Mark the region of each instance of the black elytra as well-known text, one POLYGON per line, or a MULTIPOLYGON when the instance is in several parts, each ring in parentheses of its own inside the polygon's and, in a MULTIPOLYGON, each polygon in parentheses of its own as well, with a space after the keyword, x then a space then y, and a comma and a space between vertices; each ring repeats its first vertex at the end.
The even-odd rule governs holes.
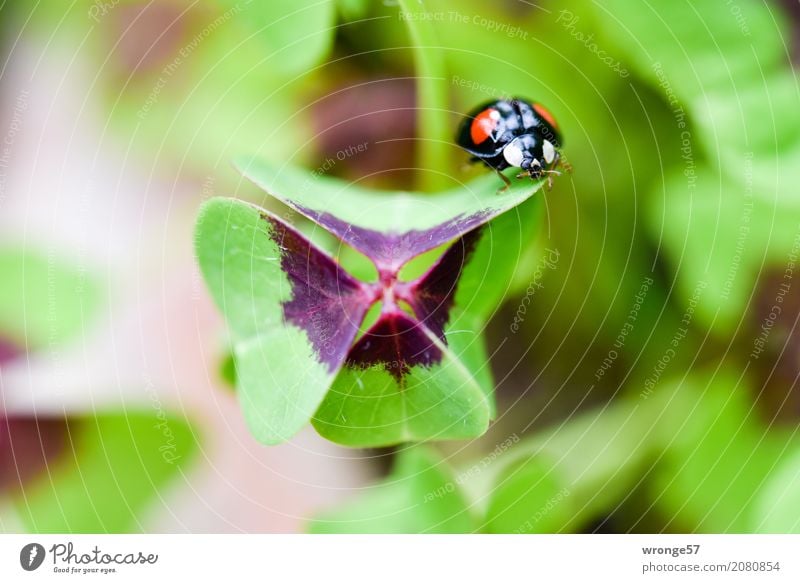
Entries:
POLYGON ((506 183, 506 188, 511 182, 500 172, 510 167, 516 167, 524 170, 517 177, 527 176, 537 179, 547 175, 550 184, 553 174, 560 174, 556 168, 564 165, 560 152, 563 142, 557 123, 551 113, 541 104, 520 98, 495 100, 485 103, 471 111, 462 122, 457 135, 457 143, 470 154, 473 162, 480 161, 496 171, 506 183))

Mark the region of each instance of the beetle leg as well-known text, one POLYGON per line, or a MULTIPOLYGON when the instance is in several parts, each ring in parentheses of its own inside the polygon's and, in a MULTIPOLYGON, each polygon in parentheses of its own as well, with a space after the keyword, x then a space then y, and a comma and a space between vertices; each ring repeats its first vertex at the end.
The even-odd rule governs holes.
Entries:
POLYGON ((499 194, 505 192, 511 185, 511 181, 500 171, 495 168, 493 168, 498 175, 503 181, 505 183, 503 187, 499 188, 497 192, 499 194))
POLYGON ((548 170, 540 170, 540 176, 546 174, 547 178, 547 182, 548 190, 551 190, 553 185, 553 175, 559 176, 563 173, 557 170, 552 169, 548 170))

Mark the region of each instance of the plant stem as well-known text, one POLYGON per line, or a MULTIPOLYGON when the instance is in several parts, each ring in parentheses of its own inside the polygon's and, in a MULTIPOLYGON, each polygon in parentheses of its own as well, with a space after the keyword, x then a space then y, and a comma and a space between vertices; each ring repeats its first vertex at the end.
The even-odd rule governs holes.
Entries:
MULTIPOLYGON (((404 18, 409 32, 414 54, 417 88, 417 136, 419 143, 417 150, 417 167, 420 173, 419 186, 424 192, 446 188, 450 184, 446 174, 449 168, 448 150, 452 137, 447 121, 448 103, 444 60, 442 50, 438 45, 432 19, 420 17, 418 18, 404 18)), ((398 0, 400 10, 406 14, 421 14, 427 12, 420 0, 398 0), (412 12, 411 5, 421 4, 416 11, 412 12)))

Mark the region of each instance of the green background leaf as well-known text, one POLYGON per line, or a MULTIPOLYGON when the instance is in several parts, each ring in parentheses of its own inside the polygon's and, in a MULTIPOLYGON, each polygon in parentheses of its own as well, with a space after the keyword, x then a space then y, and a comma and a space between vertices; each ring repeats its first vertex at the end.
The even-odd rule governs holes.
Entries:
POLYGON ((144 530, 143 517, 158 505, 163 487, 179 476, 190 461, 197 446, 193 431, 184 420, 163 413, 141 412, 104 414, 71 421, 71 450, 56 464, 52 464, 45 475, 26 487, 16 501, 18 512, 30 532, 45 533, 124 533, 144 530))
POLYGON ((783 534, 800 534, 800 449, 795 448, 794 453, 772 472, 759 493, 759 499, 755 506, 754 513, 754 525, 757 532, 783 534))
POLYGON ((698 374, 681 382, 671 406, 675 421, 665 436, 665 454, 659 461, 649 485, 651 498, 669 520, 670 527, 680 532, 739 533, 753 532, 760 522, 756 509, 767 478, 797 446, 797 438, 791 430, 776 428, 769 432, 747 397, 747 383, 738 379, 733 370, 723 370, 715 373, 698 374))
POLYGON ((56 255, 44 255, 30 249, 7 247, 0 250, 0 329, 3 335, 29 350, 40 348, 50 343, 60 343, 80 335, 90 327, 102 297, 99 287, 93 276, 77 265, 56 255))
POLYGON ((335 28, 336 0, 220 0, 221 3, 242 10, 240 17, 252 27, 252 32, 263 44, 266 57, 273 61, 276 68, 287 75, 292 75, 303 72, 319 64, 331 49, 335 28))
POLYGON ((450 470, 442 460, 430 450, 421 446, 403 450, 398 456, 396 465, 390 476, 380 484, 370 488, 357 499, 335 510, 323 513, 311 521, 308 528, 313 533, 396 533, 400 534, 421 533, 460 533, 469 532, 474 528, 470 512, 450 470))

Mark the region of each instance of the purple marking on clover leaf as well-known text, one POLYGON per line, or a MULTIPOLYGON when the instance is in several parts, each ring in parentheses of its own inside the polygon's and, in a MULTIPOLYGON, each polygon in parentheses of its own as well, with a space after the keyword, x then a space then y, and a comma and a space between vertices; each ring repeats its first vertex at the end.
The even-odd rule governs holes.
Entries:
MULTIPOLYGON (((341 233, 351 233, 365 250, 376 250, 379 278, 376 282, 362 282, 347 273, 338 262, 277 216, 249 204, 243 204, 236 213, 245 227, 249 220, 263 221, 267 226, 253 231, 268 238, 275 247, 258 245, 260 253, 269 253, 267 257, 260 256, 232 265, 231 269, 245 273, 254 266, 253 259, 263 262, 277 262, 289 286, 289 292, 278 301, 283 324, 303 331, 315 359, 334 375, 344 363, 359 367, 383 365, 398 382, 416 365, 429 367, 442 360, 446 326, 452 309, 459 280, 481 234, 479 226, 458 238, 427 273, 413 281, 399 281, 399 273, 406 261, 440 244, 472 221, 462 221, 424 231, 411 231, 400 235, 349 226, 327 214, 322 218, 341 233), (367 311, 379 301, 382 309, 375 324, 356 342, 358 333, 367 311), (405 313, 401 304, 410 308, 412 314, 405 313), (256 216, 247 215, 252 210, 258 210, 256 216)), ((257 279, 260 285, 271 285, 274 275, 257 279)), ((210 263, 212 272, 222 273, 223 264, 210 263)), ((270 294, 261 290, 262 301, 269 301, 270 294)), ((227 236, 218 234, 224 246, 227 236)), ((248 245, 245 239, 238 241, 239 245, 248 245)), ((230 224, 231 233, 238 227, 230 224)))
POLYGON ((365 315, 367 310, 374 300, 368 285, 360 282, 351 276, 336 262, 313 245, 310 241, 278 219, 268 214, 262 214, 262 218, 270 224, 270 236, 280 249, 281 268, 288 278, 292 291, 292 297, 282 305, 286 321, 304 330, 320 362, 326 364, 332 373, 341 365, 365 315))
POLYGON ((432 228, 423 230, 412 230, 402 233, 385 233, 353 225, 328 213, 315 211, 292 203, 294 208, 372 260, 379 269, 396 271, 413 258, 467 233, 484 224, 497 214, 488 211, 476 213, 468 216, 460 216, 432 228))
POLYGON ((298 232, 274 215, 262 211, 261 218, 270 224, 268 234, 280 250, 281 269, 286 275, 292 290, 291 297, 282 303, 285 322, 304 330, 319 361, 334 373, 345 360, 350 366, 364 367, 382 365, 399 381, 414 365, 430 366, 442 360, 442 353, 434 338, 445 340, 444 329, 450 314, 459 278, 481 234, 480 227, 457 239, 429 271, 413 282, 398 281, 398 273, 407 260, 427 250, 429 244, 439 245, 438 237, 448 237, 452 230, 413 231, 400 236, 348 226, 329 215, 324 219, 344 232, 356 235, 363 244, 367 243, 379 251, 380 281, 372 283, 361 282, 350 275, 335 261, 298 232), (384 306, 375 324, 352 346, 353 341, 369 307, 380 300, 384 306), (413 309, 415 317, 405 314, 397 303, 398 299, 404 301, 413 309), (402 260, 381 261, 390 258, 388 253, 403 248, 402 260), (421 242, 427 236, 429 243, 421 242))
POLYGON ((381 314, 378 320, 353 347, 348 354, 347 365, 356 368, 368 368, 372 366, 381 366, 400 383, 403 377, 414 365, 430 366, 441 361, 442 352, 420 323, 400 310, 391 310, 381 314))
POLYGON ((449 318, 451 309, 455 300, 455 292, 464 267, 468 262, 481 236, 482 231, 480 227, 465 235, 455 242, 424 275, 410 285, 407 301, 419 319, 441 340, 446 343, 444 330, 449 318))
POLYGON ((291 296, 282 302, 284 322, 304 331, 318 360, 333 373, 344 363, 357 367, 383 365, 398 382, 414 365, 430 366, 441 361, 443 354, 435 339, 446 342, 444 330, 449 318, 459 279, 481 234, 481 228, 474 229, 456 240, 429 271, 415 281, 398 281, 399 271, 409 259, 440 244, 465 224, 395 235, 350 226, 329 215, 324 215, 323 220, 371 253, 379 268, 379 281, 371 283, 361 282, 350 275, 332 258, 278 217, 262 211, 259 216, 271 226, 265 231, 279 249, 280 266, 291 287, 291 296), (369 308, 377 302, 382 302, 382 310, 375 324, 353 345, 361 324, 369 308), (398 301, 404 301, 413 310, 413 316, 404 313, 398 301))

